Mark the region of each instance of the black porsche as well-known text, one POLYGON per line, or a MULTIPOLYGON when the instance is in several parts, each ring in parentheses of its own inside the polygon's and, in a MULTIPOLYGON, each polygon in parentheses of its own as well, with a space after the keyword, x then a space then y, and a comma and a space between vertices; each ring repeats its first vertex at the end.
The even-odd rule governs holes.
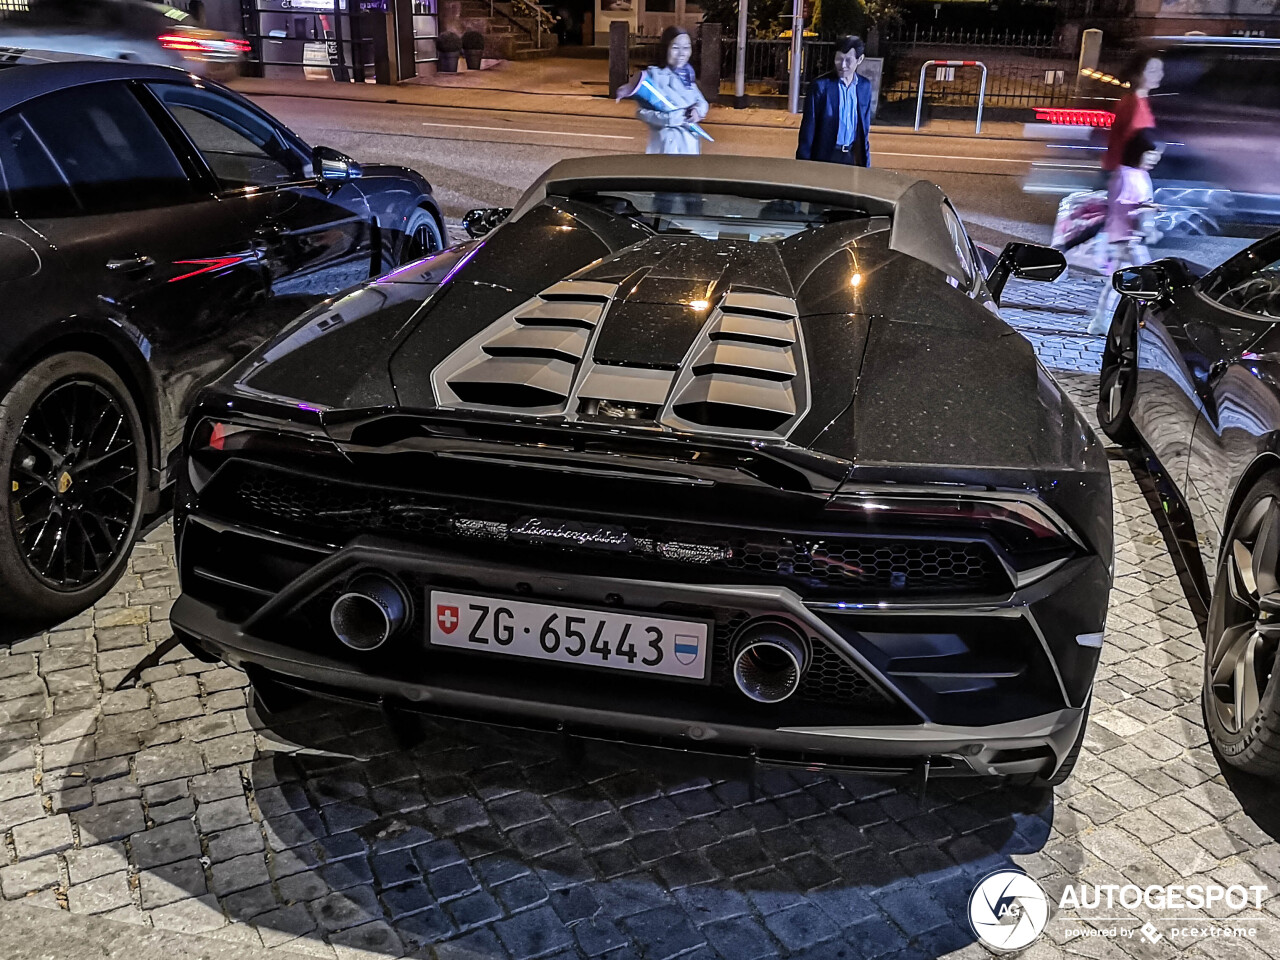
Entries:
POLYGON ((178 69, 10 49, 0 53, 0 416, 0 621, 57 622, 92 604, 118 580, 137 530, 162 510, 185 418, 196 392, 308 307, 337 292, 442 246, 442 222, 427 180, 407 168, 360 166, 330 148, 310 148, 277 121, 234 93, 178 69))
POLYGON ((1181 259, 1167 259, 1117 273, 1113 282, 1122 295, 1108 335, 1100 384, 1099 422, 1106 433, 1121 444, 1146 450, 1154 459, 1169 499, 1179 549, 1208 608, 1203 699, 1208 730, 1218 751, 1232 764, 1254 773, 1280 777, 1280 695, 1274 675, 1280 636, 1280 380, 1280 232, 1258 242, 1211 271, 1181 259))
MULTIPOLYGON (((297 690, 418 710, 793 763, 837 765, 893 773, 1066 777, 1080 742, 1105 621, 1112 549, 1109 474, 1099 443, 1027 344, 999 319, 994 302, 1010 274, 1051 280, 1064 266, 1056 251, 1013 243, 986 276, 953 208, 935 185, 894 174, 799 161, 727 157, 640 157, 566 161, 550 169, 492 232, 315 309, 203 394, 186 433, 187 464, 175 512, 183 593, 171 612, 174 631, 199 655, 245 667, 266 708, 297 690)), ((477 232, 500 216, 477 214, 477 232)))

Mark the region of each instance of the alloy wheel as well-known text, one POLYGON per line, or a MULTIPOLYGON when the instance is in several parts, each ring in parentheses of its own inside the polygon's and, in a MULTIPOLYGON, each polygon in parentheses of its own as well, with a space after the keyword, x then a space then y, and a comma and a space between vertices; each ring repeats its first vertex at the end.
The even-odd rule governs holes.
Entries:
POLYGON ((10 468, 10 516, 18 548, 32 574, 49 587, 62 591, 79 590, 107 573, 119 555, 134 518, 138 495, 136 437, 122 403, 99 382, 74 378, 54 385, 38 398, 22 424, 10 468))
POLYGON ((1280 582, 1276 581, 1280 563, 1280 499, 1269 495, 1258 500, 1234 527, 1223 558, 1218 588, 1214 594, 1209 623, 1210 644, 1206 652, 1206 686, 1209 705, 1224 730, 1235 735, 1244 731, 1255 717, 1274 669, 1280 641, 1280 582))
POLYGON ((1103 376, 1103 396, 1108 422, 1115 422, 1124 413, 1125 395, 1131 385, 1136 369, 1136 351, 1132 342, 1133 337, 1125 336, 1123 330, 1114 330, 1115 324, 1107 352, 1109 362, 1103 376))
POLYGON ((432 221, 429 214, 418 219, 404 239, 401 255, 401 263, 408 263, 421 259, 437 251, 441 246, 436 227, 432 221))

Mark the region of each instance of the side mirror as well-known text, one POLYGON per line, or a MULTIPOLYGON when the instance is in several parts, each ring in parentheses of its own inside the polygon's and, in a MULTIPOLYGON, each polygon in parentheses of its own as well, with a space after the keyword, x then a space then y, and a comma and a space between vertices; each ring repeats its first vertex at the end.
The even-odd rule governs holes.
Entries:
POLYGON ((362 170, 358 163, 345 155, 330 147, 318 146, 313 149, 313 172, 318 179, 325 182, 345 182, 362 176, 362 170))
POLYGON ((473 238, 478 238, 489 233, 501 224, 512 212, 512 208, 483 208, 469 211, 462 220, 462 226, 469 236, 473 238))
POLYGON ((1000 254, 988 247, 982 244, 974 244, 975 248, 981 270, 984 276, 990 276, 994 270, 999 261, 1000 254))
POLYGON ((1122 295, 1138 301, 1153 301, 1162 298, 1167 285, 1164 274, 1160 267, 1154 264, 1137 266, 1124 268, 1113 273, 1112 278, 1113 289, 1122 295))
POLYGON ((1068 268, 1063 252, 1047 246, 1022 242, 1010 242, 1003 249, 987 278, 987 286, 993 298, 999 303, 1005 284, 1011 275, 1024 280, 1043 281, 1054 281, 1068 268))

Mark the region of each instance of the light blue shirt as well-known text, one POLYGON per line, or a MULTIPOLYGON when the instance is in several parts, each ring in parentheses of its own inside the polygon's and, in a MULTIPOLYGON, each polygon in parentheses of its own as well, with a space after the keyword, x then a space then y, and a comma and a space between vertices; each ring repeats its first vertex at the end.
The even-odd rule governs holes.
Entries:
POLYGON ((837 78, 840 94, 839 125, 837 139, 837 146, 842 147, 852 144, 858 131, 856 81, 856 76, 848 84, 842 79, 837 78))

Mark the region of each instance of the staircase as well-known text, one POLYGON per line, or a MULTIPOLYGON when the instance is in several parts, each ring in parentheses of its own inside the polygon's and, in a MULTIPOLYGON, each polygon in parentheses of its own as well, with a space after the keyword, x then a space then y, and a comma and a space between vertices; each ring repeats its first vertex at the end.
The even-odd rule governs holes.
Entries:
POLYGON ((491 3, 487 0, 461 0, 461 30, 475 29, 486 36, 485 56, 513 60, 529 60, 553 55, 557 45, 556 35, 550 29, 554 19, 542 9, 531 4, 508 1, 491 3), (535 15, 542 19, 541 48, 538 47, 538 22, 535 15))

